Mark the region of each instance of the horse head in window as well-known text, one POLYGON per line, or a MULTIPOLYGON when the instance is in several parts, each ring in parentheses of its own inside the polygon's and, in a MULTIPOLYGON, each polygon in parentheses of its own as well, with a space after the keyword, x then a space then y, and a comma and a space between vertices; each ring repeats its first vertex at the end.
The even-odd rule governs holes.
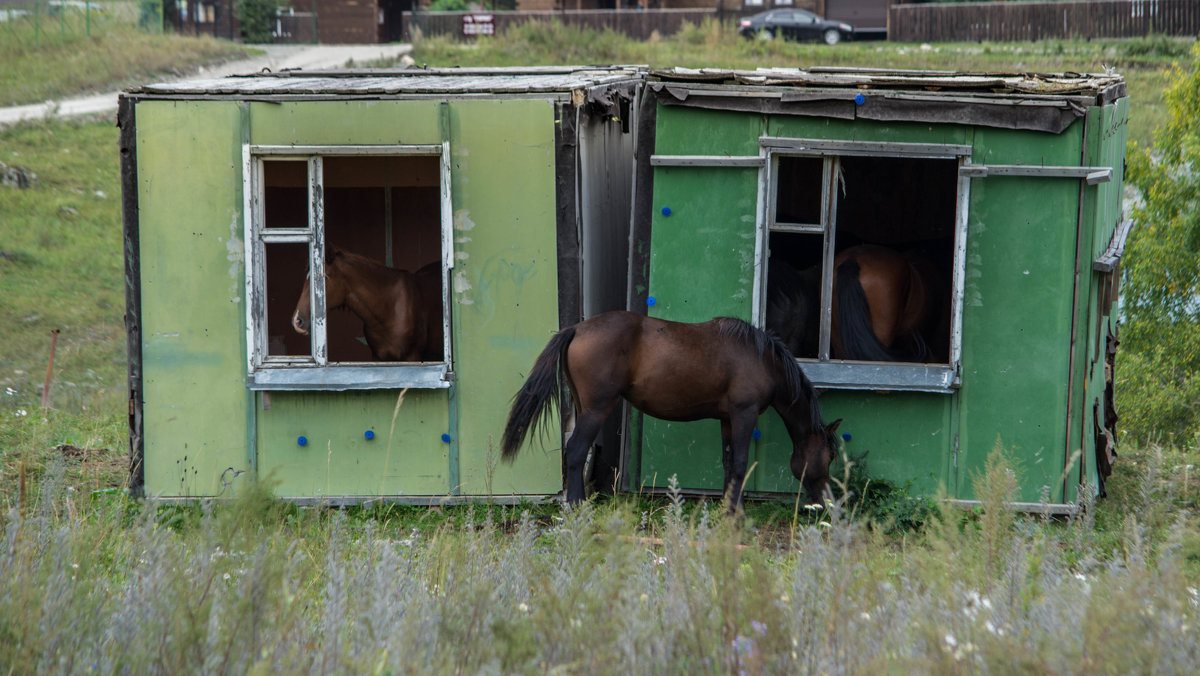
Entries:
MULTIPOLYGON (((327 310, 345 308, 362 320, 365 339, 375 361, 440 361, 444 358, 441 298, 441 269, 438 263, 427 264, 415 273, 388 267, 367 257, 332 247, 326 255, 324 267, 325 298, 327 310)), ((308 334, 311 326, 311 275, 305 281, 293 314, 292 323, 294 330, 302 334, 308 334)))

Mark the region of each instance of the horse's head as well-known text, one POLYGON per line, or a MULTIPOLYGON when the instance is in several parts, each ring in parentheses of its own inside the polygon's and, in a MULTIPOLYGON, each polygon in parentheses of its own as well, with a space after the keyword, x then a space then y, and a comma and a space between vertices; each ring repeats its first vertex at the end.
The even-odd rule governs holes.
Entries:
POLYGON ((799 442, 794 442, 793 452, 790 461, 792 472, 804 487, 809 497, 810 504, 822 504, 829 494, 829 468, 837 453, 838 447, 835 433, 842 420, 838 419, 831 424, 811 429, 807 434, 801 435, 799 442))
MULTIPOLYGON (((331 248, 327 254, 324 266, 325 298, 327 309, 335 309, 345 304, 346 298, 346 288, 341 276, 337 273, 338 267, 338 260, 343 256, 340 250, 331 248)), ((293 313, 292 324, 295 331, 302 334, 308 335, 311 324, 310 275, 306 277, 299 299, 293 313)))

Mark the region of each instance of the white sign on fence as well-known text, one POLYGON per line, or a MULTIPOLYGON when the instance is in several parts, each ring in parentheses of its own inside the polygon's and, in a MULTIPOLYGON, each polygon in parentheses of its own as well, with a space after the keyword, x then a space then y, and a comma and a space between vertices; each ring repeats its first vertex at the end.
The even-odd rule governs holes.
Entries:
POLYGON ((494 15, 490 14, 464 14, 462 17, 462 33, 464 36, 495 35, 494 15))

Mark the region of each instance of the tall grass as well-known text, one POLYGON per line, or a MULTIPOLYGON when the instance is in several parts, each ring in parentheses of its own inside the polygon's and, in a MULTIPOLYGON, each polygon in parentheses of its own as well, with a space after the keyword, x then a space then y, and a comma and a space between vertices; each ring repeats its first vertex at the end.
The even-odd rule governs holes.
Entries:
POLYGON ((0 566, 0 662, 15 672, 326 673, 740 673, 1079 672, 1185 673, 1200 662, 1200 595, 1186 573, 1182 523, 1156 545, 1133 513, 1125 519, 1119 548, 1104 552, 1088 517, 1055 524, 1007 512, 1007 467, 998 459, 982 479, 990 519, 947 512, 933 519, 925 534, 887 542, 834 503, 822 519, 802 525, 790 546, 766 546, 725 516, 719 505, 690 506, 677 492, 645 513, 634 499, 586 505, 545 521, 511 508, 470 518, 467 526, 414 527, 333 511, 285 507, 269 499, 268 484, 248 485, 230 501, 183 508, 69 490, 58 468, 48 473, 29 504, 4 514, 0 566))

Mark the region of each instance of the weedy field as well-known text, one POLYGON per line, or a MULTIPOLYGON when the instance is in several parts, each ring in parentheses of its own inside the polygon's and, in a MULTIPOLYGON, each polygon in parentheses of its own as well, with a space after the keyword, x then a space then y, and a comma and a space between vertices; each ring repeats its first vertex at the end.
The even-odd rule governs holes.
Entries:
MULTIPOLYGON (((130 500, 124 493, 126 440, 124 293, 116 130, 110 121, 42 122, 0 131, 0 161, 37 175, 31 188, 0 188, 0 633, 0 667, 9 672, 254 673, 962 673, 1192 673, 1200 663, 1200 538, 1197 527, 1197 439, 1160 437, 1154 429, 1127 430, 1107 497, 1085 504, 1079 516, 1061 520, 1015 513, 1006 507, 1018 471, 997 451, 976 486, 985 504, 975 511, 951 510, 870 478, 870 462, 843 466, 836 504, 815 512, 787 504, 751 504, 744 522, 727 520, 720 505, 680 497, 608 496, 571 511, 548 505, 423 508, 380 505, 346 509, 300 508, 271 499, 271 477, 244 483, 234 497, 185 506, 130 500), (53 367, 47 370, 53 329, 59 329, 53 367)), ((546 27, 467 47, 435 39, 416 44, 416 62, 437 65, 639 62, 656 65, 737 66, 820 63, 985 70, 1094 70, 1111 64, 1127 75, 1134 98, 1130 137, 1146 145, 1169 112, 1164 91, 1172 60, 1189 58, 1173 40, 1019 45, 842 45, 837 48, 745 42, 708 24, 673 38, 634 44, 613 36, 546 27)))

